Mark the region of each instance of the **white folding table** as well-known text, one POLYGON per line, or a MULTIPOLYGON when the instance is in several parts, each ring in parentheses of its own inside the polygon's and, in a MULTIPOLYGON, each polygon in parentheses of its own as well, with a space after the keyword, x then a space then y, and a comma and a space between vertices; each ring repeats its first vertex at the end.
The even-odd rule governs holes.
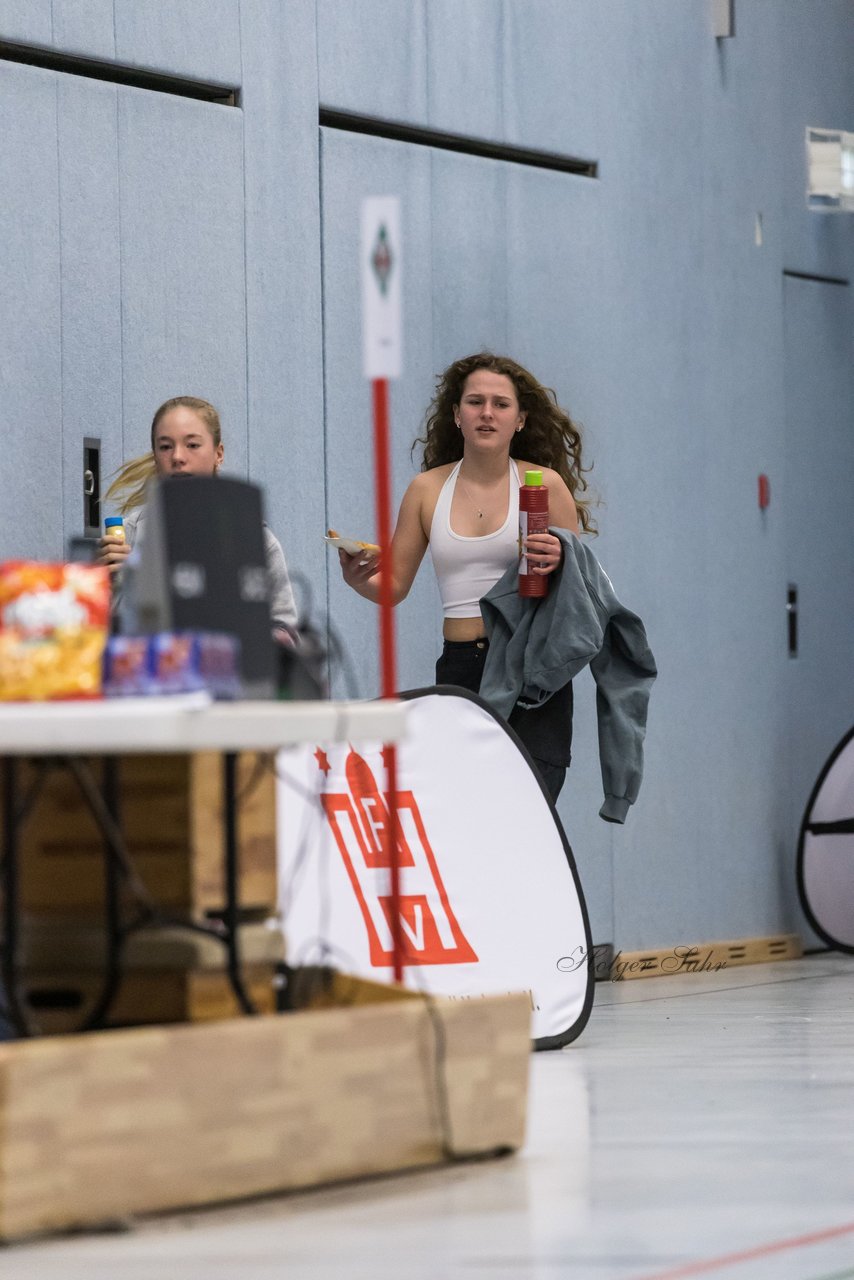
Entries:
POLYGON ((18 830, 37 797, 37 791, 20 797, 16 764, 23 757, 57 757, 72 770, 105 840, 107 964, 103 991, 85 1026, 101 1025, 119 984, 121 948, 128 930, 120 919, 119 884, 128 862, 119 819, 116 755, 213 751, 223 755, 225 801, 223 823, 225 870, 225 897, 222 931, 191 925, 218 934, 226 948, 229 978, 242 1010, 253 1013, 240 973, 236 775, 236 753, 245 750, 264 752, 310 742, 399 741, 405 733, 406 704, 395 700, 326 702, 291 702, 269 701, 212 702, 204 695, 179 695, 168 697, 122 698, 86 702, 0 703, 0 764, 4 797, 2 842, 0 848, 0 890, 3 900, 2 976, 9 1016, 22 1035, 30 1030, 18 993, 18 939, 19 895, 18 830), (104 757, 104 782, 100 789, 81 757, 104 757))

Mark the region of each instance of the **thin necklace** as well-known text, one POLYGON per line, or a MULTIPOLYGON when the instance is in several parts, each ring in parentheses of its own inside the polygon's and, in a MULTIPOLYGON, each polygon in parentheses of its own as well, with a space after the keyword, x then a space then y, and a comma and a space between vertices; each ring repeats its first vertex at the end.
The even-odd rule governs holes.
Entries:
POLYGON ((462 477, 461 472, 458 472, 457 479, 463 484, 464 492, 476 513, 478 519, 484 519, 484 512, 476 503, 466 482, 462 477))

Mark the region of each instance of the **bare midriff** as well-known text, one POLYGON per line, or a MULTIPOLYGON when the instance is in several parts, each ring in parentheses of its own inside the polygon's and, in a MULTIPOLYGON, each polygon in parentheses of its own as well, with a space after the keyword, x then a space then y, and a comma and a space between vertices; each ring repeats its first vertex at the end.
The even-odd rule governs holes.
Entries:
POLYGON ((467 642, 482 638, 485 634, 483 619, 479 616, 475 618, 444 618, 443 633, 444 639, 453 642, 467 642))

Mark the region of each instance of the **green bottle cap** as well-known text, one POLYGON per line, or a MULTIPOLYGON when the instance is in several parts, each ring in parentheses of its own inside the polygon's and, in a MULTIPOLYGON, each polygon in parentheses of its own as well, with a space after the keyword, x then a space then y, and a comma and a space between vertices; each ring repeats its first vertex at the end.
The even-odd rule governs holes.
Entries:
POLYGON ((537 486, 542 487, 543 481, 543 474, 541 470, 528 470, 525 474, 525 486, 537 486))

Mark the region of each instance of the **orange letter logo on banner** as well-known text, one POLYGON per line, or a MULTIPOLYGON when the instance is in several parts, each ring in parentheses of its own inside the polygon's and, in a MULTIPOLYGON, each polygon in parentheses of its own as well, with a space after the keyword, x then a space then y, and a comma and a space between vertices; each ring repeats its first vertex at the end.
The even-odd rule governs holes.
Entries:
MULTIPOLYGON (((358 902, 368 934, 372 967, 387 967, 393 963, 390 895, 388 891, 388 862, 383 838, 389 822, 388 810, 373 773, 364 758, 350 750, 345 767, 348 792, 323 794, 323 807, 358 902)), ((411 965, 463 964, 477 962, 478 957, 466 939, 452 909, 413 792, 398 792, 398 858, 401 882, 400 908, 402 929, 405 939, 405 963, 411 965)))

